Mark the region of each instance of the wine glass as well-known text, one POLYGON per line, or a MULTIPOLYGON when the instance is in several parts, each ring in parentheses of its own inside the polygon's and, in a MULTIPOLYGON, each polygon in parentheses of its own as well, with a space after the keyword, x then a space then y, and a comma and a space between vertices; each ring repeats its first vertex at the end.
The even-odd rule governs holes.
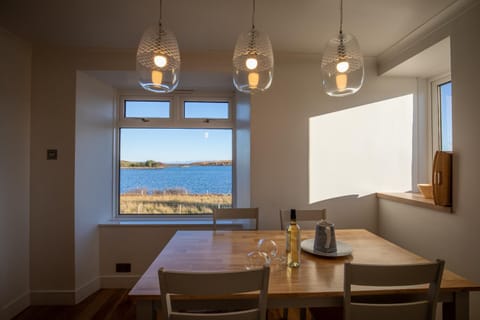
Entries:
POLYGON ((252 251, 247 254, 247 261, 246 270, 250 270, 263 267, 265 265, 269 265, 270 261, 266 253, 256 250, 252 251))
POLYGON ((263 238, 258 241, 257 246, 257 251, 265 253, 268 258, 269 262, 269 264, 273 262, 275 262, 274 261, 278 254, 278 249, 277 245, 275 241, 270 239, 263 239, 263 238))

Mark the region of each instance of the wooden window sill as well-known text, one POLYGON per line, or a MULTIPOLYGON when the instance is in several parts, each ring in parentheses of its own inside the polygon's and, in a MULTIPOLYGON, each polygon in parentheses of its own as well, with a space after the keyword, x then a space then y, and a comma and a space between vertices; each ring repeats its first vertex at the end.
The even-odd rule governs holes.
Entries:
POLYGON ((452 207, 447 207, 443 206, 435 205, 433 199, 427 199, 423 197, 420 193, 377 193, 376 196, 380 199, 384 199, 402 203, 414 206, 421 207, 444 212, 452 213, 452 207))

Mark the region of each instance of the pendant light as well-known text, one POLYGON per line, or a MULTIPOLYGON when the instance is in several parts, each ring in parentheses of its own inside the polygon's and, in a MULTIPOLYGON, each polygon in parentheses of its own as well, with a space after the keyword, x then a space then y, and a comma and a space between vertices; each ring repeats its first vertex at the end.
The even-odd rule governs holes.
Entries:
POLYGON ((255 10, 255 0, 253 0, 252 23, 252 27, 250 31, 241 33, 238 38, 235 47, 233 58, 233 81, 234 85, 238 91, 251 94, 267 90, 271 85, 273 77, 273 52, 270 40, 267 34, 256 29, 254 24, 255 10))
POLYGON ((162 0, 160 0, 159 22, 147 28, 144 32, 137 51, 136 60, 136 67, 140 85, 146 90, 159 93, 166 93, 174 91, 179 83, 180 61, 180 57, 177 40, 172 32, 164 28, 162 24, 162 0))
POLYGON ((323 54, 321 66, 323 81, 323 86, 326 93, 331 96, 347 96, 355 93, 362 87, 364 76, 364 66, 363 59, 357 39, 353 35, 343 32, 343 0, 340 0, 340 27, 338 36, 329 41, 325 49, 323 54))

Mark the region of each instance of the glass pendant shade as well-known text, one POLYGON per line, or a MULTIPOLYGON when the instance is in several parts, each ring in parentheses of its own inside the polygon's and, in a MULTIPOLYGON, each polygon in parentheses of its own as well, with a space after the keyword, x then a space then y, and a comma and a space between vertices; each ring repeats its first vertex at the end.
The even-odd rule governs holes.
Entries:
POLYGON ((241 33, 238 38, 236 44, 233 57, 233 81, 235 88, 241 92, 252 94, 256 92, 261 92, 267 90, 271 85, 273 77, 273 64, 274 66, 273 52, 270 40, 267 34, 253 28, 248 32, 241 33))
POLYGON ((331 96, 344 96, 356 93, 362 87, 364 76, 364 64, 363 59, 358 42, 354 36, 350 34, 340 32, 338 37, 331 39, 328 43, 323 54, 321 66, 323 82, 323 86, 326 93, 331 96))
POLYGON ((177 41, 173 33, 163 28, 160 24, 155 24, 146 29, 142 37, 137 51, 136 60, 136 67, 140 85, 146 90, 161 93, 173 92, 179 83, 180 63, 180 55, 177 41))

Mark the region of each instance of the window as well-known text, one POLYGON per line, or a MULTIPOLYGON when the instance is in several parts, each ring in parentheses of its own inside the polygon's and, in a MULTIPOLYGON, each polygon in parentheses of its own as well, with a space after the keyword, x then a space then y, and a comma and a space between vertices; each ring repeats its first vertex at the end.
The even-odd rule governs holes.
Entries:
POLYGON ((129 100, 124 102, 124 114, 125 118, 170 118, 170 101, 143 101, 129 100))
POLYGON ((186 119, 229 119, 229 110, 227 102, 212 102, 190 101, 186 101, 184 104, 184 115, 186 119))
POLYGON ((452 83, 450 77, 444 77, 439 79, 438 79, 431 82, 432 101, 432 116, 433 130, 432 134, 433 140, 433 151, 437 150, 446 151, 453 151, 452 118, 452 83))
POLYGON ((452 85, 451 80, 438 86, 440 102, 439 111, 440 109, 440 121, 439 125, 441 134, 440 135, 441 143, 440 141, 441 151, 452 151, 452 104, 452 85))
POLYGON ((232 207, 233 166, 232 162, 233 142, 233 132, 232 109, 229 97, 217 99, 208 98, 192 100, 188 97, 174 96, 167 100, 143 99, 125 97, 121 99, 121 110, 118 123, 118 149, 117 153, 118 173, 117 183, 118 197, 118 216, 138 215, 175 216, 212 214, 213 207, 232 207))

